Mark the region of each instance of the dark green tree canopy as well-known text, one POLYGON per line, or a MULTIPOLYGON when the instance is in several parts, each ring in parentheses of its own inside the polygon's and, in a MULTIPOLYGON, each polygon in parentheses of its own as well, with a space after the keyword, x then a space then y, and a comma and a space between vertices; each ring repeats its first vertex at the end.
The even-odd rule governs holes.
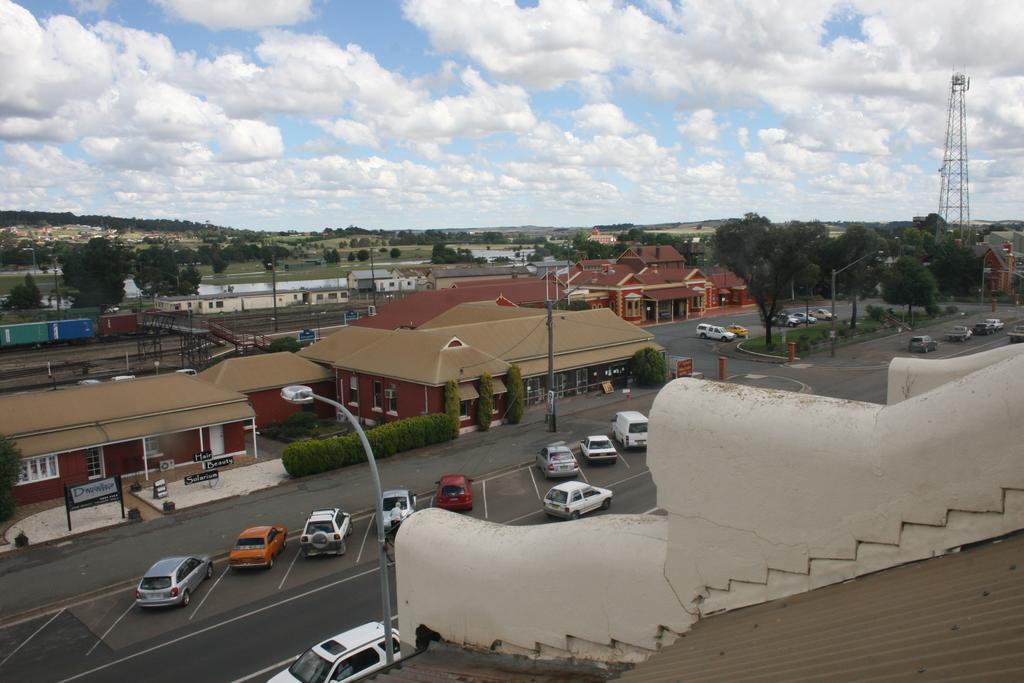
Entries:
POLYGON ((883 279, 882 288, 882 298, 888 303, 911 307, 916 306, 928 308, 935 307, 938 294, 935 278, 925 265, 917 258, 909 256, 904 256, 896 261, 892 268, 883 279))
POLYGON ((174 250, 167 245, 139 250, 137 261, 136 284, 146 296, 175 295, 187 295, 196 293, 202 276, 192 264, 180 266, 174 250))
POLYGON ((42 295, 31 273, 25 275, 24 282, 15 286, 12 288, 3 304, 3 308, 11 310, 29 310, 43 308, 42 295))
POLYGON ((302 344, 294 337, 287 336, 274 339, 270 344, 268 348, 268 352, 272 353, 285 351, 294 353, 302 349, 302 344))
POLYGON ((93 238, 83 247, 67 251, 61 260, 65 283, 75 290, 71 295, 75 306, 80 307, 115 305, 121 302, 124 297, 124 280, 132 271, 132 254, 127 248, 118 242, 114 242, 104 238, 93 238))
POLYGON ((13 515, 16 506, 13 489, 19 480, 21 471, 21 453, 15 444, 0 434, 0 521, 8 519, 13 515))
POLYGON ((646 347, 635 352, 631 360, 631 369, 634 380, 641 386, 656 386, 664 383, 667 376, 667 365, 663 354, 652 347, 646 347))

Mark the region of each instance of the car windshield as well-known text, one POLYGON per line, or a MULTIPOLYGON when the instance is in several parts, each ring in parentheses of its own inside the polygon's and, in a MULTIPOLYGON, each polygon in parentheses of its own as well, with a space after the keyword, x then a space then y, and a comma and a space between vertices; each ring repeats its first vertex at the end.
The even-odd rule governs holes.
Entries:
POLYGON ((329 533, 333 533, 334 529, 330 521, 316 521, 307 523, 305 534, 310 535, 319 531, 329 533))
POLYGON ((321 683, 325 681, 332 665, 333 664, 312 650, 308 650, 296 660, 288 670, 292 676, 303 683, 321 683))
POLYGON ((629 433, 633 434, 646 433, 648 430, 648 426, 647 422, 639 422, 637 423, 630 424, 629 429, 629 433))
POLYGON ((613 447, 611 443, 608 439, 594 439, 590 441, 589 446, 590 449, 612 449, 613 447))
POLYGON ((446 485, 442 487, 441 496, 454 496, 463 495, 465 492, 465 487, 458 485, 446 485))
POLYGON ((144 590, 157 590, 169 588, 171 585, 171 577, 167 576, 163 576, 159 577, 144 577, 141 582, 140 588, 144 590))
POLYGON ((573 461, 574 457, 570 453, 564 452, 555 452, 550 455, 550 462, 566 462, 573 461))
POLYGON ((549 501, 560 504, 564 504, 568 498, 567 492, 558 489, 554 489, 548 492, 546 497, 549 501))
POLYGON ((236 544, 236 548, 244 550, 251 549, 258 549, 264 547, 264 538, 239 538, 236 544))
POLYGON ((398 506, 402 508, 406 508, 406 500, 404 496, 393 496, 391 497, 384 497, 382 502, 383 510, 385 511, 389 511, 398 506))

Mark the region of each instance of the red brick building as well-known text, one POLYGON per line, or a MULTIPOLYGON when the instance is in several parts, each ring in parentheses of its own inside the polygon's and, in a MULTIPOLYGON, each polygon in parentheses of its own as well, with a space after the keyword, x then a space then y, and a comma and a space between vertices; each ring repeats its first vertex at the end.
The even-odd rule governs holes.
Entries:
POLYGON ((178 373, 155 377, 0 397, 0 431, 20 449, 22 461, 21 477, 14 491, 18 505, 61 497, 65 486, 116 475, 152 474, 164 467, 192 464, 192 455, 201 450, 211 450, 218 455, 241 455, 246 453, 245 429, 253 424, 254 414, 245 396, 178 373))
POLYGON ((707 298, 708 308, 731 306, 743 306, 750 305, 755 303, 750 296, 746 283, 734 273, 724 268, 715 268, 708 271, 709 292, 707 298))
MULTIPOLYGON (((219 387, 246 395, 255 412, 256 427, 261 429, 271 422, 282 422, 292 414, 304 410, 303 406, 284 401, 279 393, 282 387, 292 384, 309 385, 319 395, 332 399, 336 397, 334 375, 328 368, 288 352, 249 356, 227 359, 199 374, 198 377, 219 387)), ((315 402, 310 409, 320 417, 328 418, 334 416, 335 410, 323 402, 315 402)))

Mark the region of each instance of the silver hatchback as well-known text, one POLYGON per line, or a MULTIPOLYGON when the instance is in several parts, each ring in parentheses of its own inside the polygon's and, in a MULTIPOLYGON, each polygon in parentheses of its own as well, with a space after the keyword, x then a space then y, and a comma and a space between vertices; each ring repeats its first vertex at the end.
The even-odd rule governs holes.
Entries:
POLYGON ((539 451, 536 461, 536 465, 545 478, 560 477, 574 477, 579 475, 579 468, 573 452, 561 442, 546 446, 539 451))
POLYGON ((190 603, 191 595, 205 579, 212 577, 213 571, 213 563, 209 556, 205 555, 169 557, 159 560, 145 573, 136 590, 136 605, 143 607, 155 607, 176 605, 184 607, 190 603))

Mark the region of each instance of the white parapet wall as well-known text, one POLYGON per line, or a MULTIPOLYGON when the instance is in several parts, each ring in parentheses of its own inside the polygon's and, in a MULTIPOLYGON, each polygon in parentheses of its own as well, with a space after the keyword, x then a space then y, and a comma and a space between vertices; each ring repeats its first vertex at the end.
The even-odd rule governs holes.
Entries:
POLYGON ((898 357, 892 360, 889 367, 887 381, 887 404, 891 405, 926 392, 941 385, 963 377, 986 366, 1007 358, 1011 358, 1024 353, 1024 344, 1014 344, 996 348, 982 353, 973 353, 953 358, 939 359, 898 357))

